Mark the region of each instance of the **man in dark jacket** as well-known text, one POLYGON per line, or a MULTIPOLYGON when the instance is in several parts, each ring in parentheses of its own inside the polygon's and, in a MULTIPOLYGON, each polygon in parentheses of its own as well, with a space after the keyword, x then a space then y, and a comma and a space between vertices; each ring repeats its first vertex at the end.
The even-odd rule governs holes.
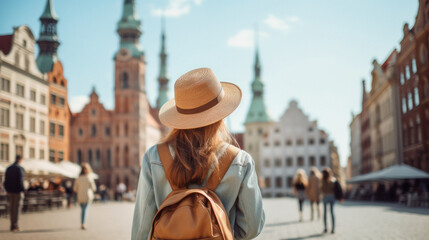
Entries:
POLYGON ((10 217, 11 223, 10 230, 14 232, 19 232, 18 221, 18 215, 20 207, 20 202, 22 195, 24 191, 24 186, 25 170, 19 165, 22 161, 22 156, 16 156, 16 161, 12 165, 7 168, 5 175, 4 187, 8 193, 8 199, 10 211, 10 217))

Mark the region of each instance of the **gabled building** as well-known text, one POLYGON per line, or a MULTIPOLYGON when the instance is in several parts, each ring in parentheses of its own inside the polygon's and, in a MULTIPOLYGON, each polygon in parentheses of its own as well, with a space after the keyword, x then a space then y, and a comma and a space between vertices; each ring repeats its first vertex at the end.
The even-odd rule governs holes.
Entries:
POLYGON ((25 159, 48 159, 48 137, 47 133, 48 119, 48 99, 49 93, 48 80, 46 75, 39 71, 35 58, 35 38, 30 28, 24 25, 23 26, 15 27, 12 34, 0 36, 0 78, 1 82, 0 91, 0 164, 7 165, 15 161, 15 155, 21 155, 25 159))

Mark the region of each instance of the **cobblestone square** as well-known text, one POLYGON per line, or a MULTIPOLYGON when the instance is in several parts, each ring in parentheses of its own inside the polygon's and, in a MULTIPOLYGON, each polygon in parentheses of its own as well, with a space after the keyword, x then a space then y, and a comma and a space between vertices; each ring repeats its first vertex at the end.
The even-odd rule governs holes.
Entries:
MULTIPOLYGON (((264 199, 264 206, 266 214, 266 223, 262 233, 257 239, 341 239, 426 239, 429 232, 429 209, 417 208, 409 208, 395 204, 384 204, 356 202, 347 202, 335 205, 336 219, 336 234, 322 234, 323 226, 323 219, 310 221, 310 213, 309 204, 305 205, 303 222, 298 222, 297 201, 292 198, 279 198, 277 199, 264 199)), ((79 217, 80 211, 79 207, 68 209, 50 210, 39 213, 29 213, 20 215, 20 226, 22 231, 18 233, 9 233, 9 219, 0 218, 0 240, 18 240, 22 239, 49 240, 60 239, 67 240, 78 239, 105 240, 130 239, 130 234, 134 204, 127 202, 111 202, 105 204, 101 203, 93 204, 89 210, 88 229, 84 231, 80 229, 79 217)))

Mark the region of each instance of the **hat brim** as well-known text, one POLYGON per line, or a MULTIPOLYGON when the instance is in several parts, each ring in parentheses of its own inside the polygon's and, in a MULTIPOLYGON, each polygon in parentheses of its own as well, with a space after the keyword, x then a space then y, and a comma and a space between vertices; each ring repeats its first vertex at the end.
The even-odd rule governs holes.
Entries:
POLYGON ((214 106, 204 111, 198 113, 192 114, 187 114, 179 113, 176 108, 175 100, 174 98, 165 103, 161 108, 159 112, 159 118, 161 122, 166 126, 171 128, 180 129, 190 129, 202 127, 207 126, 227 117, 230 114, 237 108, 240 103, 242 97, 242 93, 239 87, 232 83, 225 82, 221 82, 222 87, 225 93, 224 97, 214 106))

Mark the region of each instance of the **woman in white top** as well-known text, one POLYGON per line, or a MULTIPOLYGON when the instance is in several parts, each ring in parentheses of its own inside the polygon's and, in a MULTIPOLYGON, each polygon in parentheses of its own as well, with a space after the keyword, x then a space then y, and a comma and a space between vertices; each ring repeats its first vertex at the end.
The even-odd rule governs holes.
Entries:
POLYGON ((94 197, 94 191, 96 191, 96 186, 94 180, 90 175, 92 171, 90 165, 87 163, 83 163, 81 166, 82 169, 80 175, 75 181, 73 189, 75 191, 77 195, 77 202, 80 204, 81 208, 81 229, 85 230, 86 228, 85 223, 86 211, 88 206, 92 201, 94 197))

